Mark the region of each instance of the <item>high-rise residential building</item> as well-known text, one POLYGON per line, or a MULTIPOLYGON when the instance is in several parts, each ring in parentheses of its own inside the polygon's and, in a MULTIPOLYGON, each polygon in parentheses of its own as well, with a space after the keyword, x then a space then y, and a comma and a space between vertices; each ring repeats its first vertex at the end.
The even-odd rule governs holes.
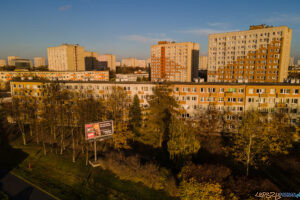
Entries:
POLYGON ((136 58, 130 57, 129 58, 125 58, 121 60, 121 63, 122 67, 138 67, 138 62, 136 58))
POLYGON ((289 62, 289 66, 295 66, 294 59, 295 61, 294 57, 290 57, 289 62))
POLYGON ((197 77, 197 73, 199 62, 199 43, 185 42, 177 43, 173 42, 161 41, 157 44, 151 46, 151 81, 168 81, 189 82, 193 81, 193 79, 197 77))
POLYGON ((300 66, 300 60, 297 60, 297 66, 300 66))
POLYGON ((85 66, 85 70, 90 71, 98 69, 99 65, 99 61, 97 60, 98 56, 98 52, 90 52, 86 51, 84 52, 85 66))
POLYGON ((287 78, 290 54, 290 50, 292 34, 292 30, 286 26, 273 27, 262 24, 263 25, 250 26, 250 30, 212 34, 209 35, 208 55, 208 82, 282 82, 287 78))
POLYGON ((149 57, 146 61, 146 68, 149 68, 151 64, 151 57, 149 57))
POLYGON ((98 55, 98 60, 101 68, 103 69, 104 67, 104 69, 109 68, 109 70, 114 71, 116 71, 116 59, 115 55, 111 54, 103 54, 99 56, 98 55))
POLYGON ((6 66, 6 60, 4 59, 0 59, 0 67, 6 66))
POLYGON ((34 67, 37 67, 46 66, 45 59, 46 58, 40 57, 35 57, 34 60, 34 67))
POLYGON ((79 46, 78 44, 63 44, 60 46, 47 48, 48 60, 48 69, 51 71, 83 71, 85 70, 84 47, 79 46))
POLYGON ((207 70, 207 56, 199 56, 199 70, 207 70))
POLYGON ((14 65, 13 60, 20 58, 17 56, 8 56, 8 64, 9 66, 13 66, 14 65))
POLYGON ((117 66, 120 67, 121 66, 121 62, 116 62, 116 68, 117 66))
POLYGON ((137 67, 145 68, 146 66, 146 60, 137 60, 137 67))

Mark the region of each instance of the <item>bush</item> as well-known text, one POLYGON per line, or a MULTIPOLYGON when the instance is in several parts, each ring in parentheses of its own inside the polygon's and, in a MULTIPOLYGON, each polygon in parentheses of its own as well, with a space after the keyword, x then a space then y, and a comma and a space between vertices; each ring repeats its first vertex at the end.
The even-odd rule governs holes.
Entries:
POLYGON ((158 190, 163 190, 167 191, 170 195, 175 196, 178 194, 178 190, 176 186, 175 180, 173 176, 170 171, 164 168, 160 168, 157 164, 150 162, 143 164, 141 164, 139 156, 129 156, 127 157, 122 153, 111 152, 105 156, 105 158, 100 161, 101 167, 111 171, 115 174, 121 179, 125 180, 129 180, 135 182, 140 182, 149 187, 158 190))

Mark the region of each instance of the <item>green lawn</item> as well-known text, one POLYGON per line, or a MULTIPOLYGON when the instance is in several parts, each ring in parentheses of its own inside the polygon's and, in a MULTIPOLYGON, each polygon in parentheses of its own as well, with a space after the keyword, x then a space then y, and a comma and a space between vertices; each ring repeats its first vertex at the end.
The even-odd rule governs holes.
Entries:
POLYGON ((151 189, 139 183, 121 180, 109 171, 101 169, 100 167, 94 168, 85 166, 85 160, 81 159, 74 163, 71 162, 71 156, 67 153, 61 156, 49 152, 46 157, 42 155, 41 146, 32 144, 24 146, 16 142, 11 146, 14 148, 1 148, 1 162, 0 160, 1 167, 12 169, 12 173, 16 174, 39 186, 45 190, 61 199, 99 199, 103 200, 108 199, 129 199, 127 200, 142 199, 148 200, 157 199, 174 199, 165 192, 151 189), (29 163, 31 164, 31 169, 27 168, 29 163))

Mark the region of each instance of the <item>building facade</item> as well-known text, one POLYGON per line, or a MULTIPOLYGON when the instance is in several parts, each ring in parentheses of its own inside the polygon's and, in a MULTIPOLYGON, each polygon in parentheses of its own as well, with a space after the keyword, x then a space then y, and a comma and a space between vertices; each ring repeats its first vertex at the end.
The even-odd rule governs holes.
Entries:
POLYGON ((85 51, 84 53, 85 65, 85 70, 88 71, 97 70, 99 68, 99 64, 100 64, 98 60, 97 61, 98 56, 98 52, 89 52, 85 51))
POLYGON ((8 64, 9 66, 13 66, 14 65, 13 60, 20 58, 17 56, 8 56, 8 64))
POLYGON ((13 67, 14 66, 17 68, 26 69, 30 69, 32 66, 32 60, 28 59, 24 59, 18 58, 19 59, 15 59, 11 61, 10 61, 13 67))
POLYGON ((41 57, 35 57, 34 60, 34 67, 37 67, 46 66, 45 58, 41 57))
POLYGON ((103 54, 99 56, 98 55, 98 60, 100 64, 101 69, 105 69, 109 68, 109 70, 114 71, 116 71, 116 59, 115 55, 111 54, 103 54))
POLYGON ((135 58, 129 57, 131 58, 125 58, 121 60, 121 66, 124 67, 138 67, 138 60, 135 58))
POLYGON ((282 82, 287 78, 290 54, 290 50, 292 35, 292 30, 286 26, 273 27, 264 25, 259 25, 257 26, 250 26, 250 30, 246 31, 240 31, 224 33, 211 34, 209 35, 208 56, 208 82, 282 82))
POLYGON ((147 80, 149 79, 149 74, 145 72, 140 72, 142 73, 125 74, 116 74, 116 81, 119 82, 134 81, 132 82, 136 81, 140 81, 147 80))
MULTIPOLYGON (((192 118, 212 106, 221 112, 225 112, 234 115, 238 115, 253 109, 257 109, 266 113, 272 113, 278 109, 283 112, 288 113, 292 122, 296 123, 299 117, 300 102, 300 84, 272 83, 236 83, 232 84, 218 83, 174 83, 170 85, 173 96, 180 106, 180 110, 183 117, 192 118)), ((92 97, 96 99, 103 98, 105 99, 112 90, 113 87, 121 87, 132 99, 136 94, 139 97, 141 106, 146 109, 149 105, 147 100, 153 93, 154 88, 162 84, 147 82, 98 82, 94 81, 90 82, 71 81, 61 83, 63 88, 74 92, 79 91, 83 92, 86 91, 86 97, 92 97)), ((41 98, 41 93, 40 91, 41 85, 49 83, 40 81, 13 81, 10 83, 12 96, 21 96, 26 94, 35 96, 41 98), (31 91, 24 93, 24 89, 31 91)))
POLYGON ((193 79, 197 77, 197 73, 199 62, 199 44, 190 42, 175 43, 175 42, 160 41, 158 44, 151 46, 151 81, 168 81, 189 82, 193 81, 193 79))
POLYGON ((6 64, 6 60, 4 59, 0 59, 0 67, 1 67, 8 65, 6 64))
POLYGON ((71 44, 63 44, 60 46, 47 48, 48 62, 48 69, 51 71, 84 71, 85 69, 85 60, 84 47, 82 47, 76 44, 75 45, 71 44))
POLYGON ((197 69, 202 70, 207 70, 207 56, 199 56, 199 68, 197 69))

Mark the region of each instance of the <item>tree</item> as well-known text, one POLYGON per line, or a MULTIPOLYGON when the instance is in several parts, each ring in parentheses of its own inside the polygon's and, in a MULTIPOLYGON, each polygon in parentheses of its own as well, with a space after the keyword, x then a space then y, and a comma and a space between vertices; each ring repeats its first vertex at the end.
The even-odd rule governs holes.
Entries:
POLYGON ((168 150, 170 154, 170 156, 174 158, 175 156, 180 155, 178 156, 186 155, 198 152, 200 148, 200 143, 198 139, 197 141, 196 135, 196 131, 194 127, 190 124, 186 122, 182 119, 177 117, 172 117, 171 123, 170 126, 170 138, 167 144, 168 144, 168 150))
POLYGON ((171 96, 171 89, 166 85, 162 85, 154 88, 153 95, 149 96, 148 102, 150 106, 148 118, 143 134, 142 139, 146 144, 149 144, 155 147, 161 147, 167 151, 167 143, 169 139, 169 129, 171 121, 172 116, 178 113, 177 111, 178 105, 173 96, 171 96))
POLYGON ((131 130, 135 136, 135 137, 139 137, 139 134, 142 123, 142 115, 140 106, 140 102, 138 96, 139 95, 135 95, 131 107, 130 105, 129 116, 129 125, 131 130))
POLYGON ((244 116, 240 127, 238 132, 234 133, 229 133, 229 143, 225 147, 227 154, 232 156, 236 161, 243 163, 246 167, 246 174, 248 177, 249 171, 249 167, 252 166, 256 167, 259 164, 268 164, 269 160, 272 155, 283 153, 288 153, 287 149, 291 147, 293 130, 290 125, 285 116, 277 117, 275 113, 271 120, 268 120, 268 116, 264 116, 263 114, 258 111, 248 111, 244 116))
POLYGON ((189 180, 183 180, 180 185, 180 194, 181 200, 224 200, 225 198, 222 194, 222 189, 220 184, 218 183, 205 182, 201 183, 198 182, 193 178, 189 180))

